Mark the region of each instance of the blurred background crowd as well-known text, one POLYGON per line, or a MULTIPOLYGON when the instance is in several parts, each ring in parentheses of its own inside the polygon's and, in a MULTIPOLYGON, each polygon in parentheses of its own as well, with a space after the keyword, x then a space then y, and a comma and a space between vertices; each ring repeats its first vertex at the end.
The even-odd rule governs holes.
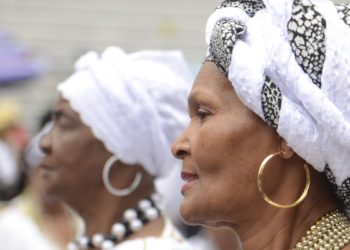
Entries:
POLYGON ((86 1, 80 0, 70 1, 66 0, 55 2, 40 0, 23 1, 19 0, 0 0, 0 16, 1 90, 0 95, 1 99, 12 96, 25 105, 26 109, 21 118, 25 126, 32 131, 36 129, 37 120, 52 102, 55 91, 55 86, 71 73, 73 64, 80 55, 89 50, 100 51, 108 46, 117 45, 129 52, 145 49, 181 49, 195 72, 204 58, 205 44, 203 40, 205 23, 207 16, 220 1, 162 1, 158 0, 146 1, 122 1, 106 0, 96 1, 90 0, 86 1), (37 77, 21 82, 13 81, 31 77, 37 77), (3 82, 13 82, 6 87, 3 82))

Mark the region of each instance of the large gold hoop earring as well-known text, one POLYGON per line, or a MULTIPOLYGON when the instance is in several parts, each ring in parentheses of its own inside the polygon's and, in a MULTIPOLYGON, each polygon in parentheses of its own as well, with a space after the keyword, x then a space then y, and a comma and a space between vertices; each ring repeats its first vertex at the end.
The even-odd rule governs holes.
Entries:
POLYGON ((271 205, 278 208, 292 208, 300 204, 306 197, 308 193, 310 185, 310 174, 308 166, 305 162, 304 167, 306 174, 306 184, 303 192, 299 198, 294 202, 290 204, 285 205, 283 204, 279 204, 271 200, 266 194, 263 189, 262 184, 262 178, 263 172, 268 162, 274 157, 281 154, 278 152, 267 156, 262 162, 259 168, 258 176, 257 181, 259 190, 264 200, 271 205))

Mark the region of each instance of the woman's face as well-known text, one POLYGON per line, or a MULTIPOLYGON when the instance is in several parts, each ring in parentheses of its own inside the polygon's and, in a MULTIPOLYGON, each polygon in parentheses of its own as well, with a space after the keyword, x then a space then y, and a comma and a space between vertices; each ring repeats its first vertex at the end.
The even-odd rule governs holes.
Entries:
POLYGON ((205 61, 194 83, 188 100, 191 122, 187 128, 174 144, 172 150, 175 156, 183 160, 182 178, 187 182, 182 188, 183 198, 181 206, 181 214, 185 221, 192 224, 201 224, 214 226, 223 225, 231 225, 237 223, 244 218, 244 214, 250 211, 254 211, 259 204, 264 202, 260 196, 256 182, 258 169, 262 160, 269 154, 276 152, 278 147, 278 137, 274 130, 266 127, 265 123, 244 105, 237 96, 231 84, 221 73, 213 63, 205 61))
POLYGON ((103 164, 110 155, 101 142, 94 137, 90 128, 83 124, 78 114, 73 110, 65 99, 60 98, 55 106, 53 113, 53 126, 50 132, 41 139, 40 145, 46 156, 41 165, 45 182, 46 189, 49 194, 56 195, 66 200, 78 196, 82 198, 90 194, 103 187, 102 178, 102 172, 103 164))

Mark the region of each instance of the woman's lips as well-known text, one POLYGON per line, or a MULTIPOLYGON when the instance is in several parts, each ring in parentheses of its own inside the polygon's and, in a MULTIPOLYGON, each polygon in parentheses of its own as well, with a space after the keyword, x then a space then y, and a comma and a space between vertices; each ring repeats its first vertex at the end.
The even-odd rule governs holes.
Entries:
POLYGON ((43 163, 39 165, 40 168, 47 171, 52 171, 56 169, 55 167, 54 167, 43 163))
POLYGON ((198 175, 196 174, 191 173, 182 171, 181 173, 181 177, 186 183, 182 186, 181 193, 184 195, 186 191, 190 189, 198 178, 198 175))

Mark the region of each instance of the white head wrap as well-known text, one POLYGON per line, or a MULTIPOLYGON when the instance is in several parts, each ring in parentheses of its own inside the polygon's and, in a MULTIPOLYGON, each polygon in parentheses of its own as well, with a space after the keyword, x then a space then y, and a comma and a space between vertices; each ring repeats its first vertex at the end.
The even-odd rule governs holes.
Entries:
POLYGON ((334 186, 336 193, 346 206, 350 208, 350 26, 350 6, 337 5, 327 0, 229 0, 223 2, 209 18, 206 31, 206 39, 209 46, 208 53, 208 60, 213 61, 231 81, 238 95, 246 106, 255 112, 280 134, 297 153, 319 171, 326 171, 327 177, 334 186))
POLYGON ((107 149, 118 157, 123 162, 127 164, 141 164, 152 176, 161 176, 167 174, 174 165, 175 161, 170 152, 171 144, 187 124, 188 120, 186 113, 187 107, 186 99, 190 88, 190 76, 189 69, 181 52, 177 51, 144 51, 128 54, 116 47, 109 47, 100 55, 94 52, 89 52, 81 57, 76 64, 76 72, 64 82, 59 85, 58 89, 64 98, 68 100, 72 108, 78 112, 83 122, 91 128, 95 137, 102 141, 107 149))

